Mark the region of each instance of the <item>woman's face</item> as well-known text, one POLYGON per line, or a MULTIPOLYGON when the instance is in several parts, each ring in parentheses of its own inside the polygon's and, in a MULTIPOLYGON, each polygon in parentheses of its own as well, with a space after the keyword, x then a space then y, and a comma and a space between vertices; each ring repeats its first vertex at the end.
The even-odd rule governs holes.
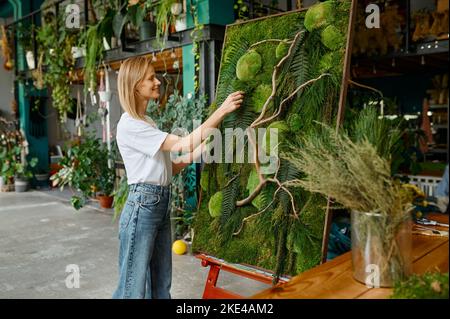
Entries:
POLYGON ((139 85, 138 84, 137 90, 140 96, 146 100, 154 99, 154 100, 158 99, 160 95, 160 90, 159 92, 161 82, 157 79, 155 72, 153 68, 150 68, 144 78, 139 85))

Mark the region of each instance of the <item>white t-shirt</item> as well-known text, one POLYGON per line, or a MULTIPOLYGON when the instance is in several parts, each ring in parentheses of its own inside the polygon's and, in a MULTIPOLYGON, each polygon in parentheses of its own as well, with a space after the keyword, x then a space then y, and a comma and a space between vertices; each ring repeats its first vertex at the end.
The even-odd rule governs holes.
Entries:
POLYGON ((122 114, 117 126, 117 134, 116 138, 118 147, 124 163, 127 175, 128 184, 143 183, 148 183, 157 185, 166 186, 170 183, 172 176, 172 163, 170 159, 170 152, 163 152, 160 148, 169 133, 160 131, 156 126, 153 126, 146 122, 141 120, 135 119, 126 112, 122 114))

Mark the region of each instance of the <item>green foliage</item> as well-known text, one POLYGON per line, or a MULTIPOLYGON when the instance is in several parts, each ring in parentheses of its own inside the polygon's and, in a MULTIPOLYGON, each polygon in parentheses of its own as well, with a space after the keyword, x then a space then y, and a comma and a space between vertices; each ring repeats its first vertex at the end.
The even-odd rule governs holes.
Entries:
POLYGON ((159 2, 156 8, 157 13, 156 16, 156 28, 157 42, 160 47, 164 48, 165 44, 169 31, 170 26, 174 23, 175 19, 171 12, 171 8, 172 4, 176 3, 178 0, 163 0, 159 2))
POLYGON ((27 24, 23 22, 21 22, 17 24, 16 35, 17 40, 19 44, 26 51, 32 51, 33 49, 33 32, 36 28, 34 24, 27 24))
POLYGON ((295 113, 289 116, 287 121, 289 128, 289 130, 295 133, 295 132, 299 132, 301 130, 303 123, 302 123, 303 121, 300 115, 295 113))
POLYGON ((36 166, 38 159, 34 157, 28 161, 25 157, 22 157, 26 150, 24 134, 17 130, 9 130, 5 131, 0 131, 0 174, 7 182, 11 181, 15 177, 28 179, 32 177, 32 169, 36 166))
MULTIPOLYGON (((190 98, 181 96, 177 90, 169 96, 167 103, 162 107, 157 103, 149 103, 147 110, 147 115, 155 121, 160 129, 166 132, 172 132, 173 134, 184 135, 191 131, 202 123, 207 111, 206 104, 206 96, 202 95, 196 98, 190 98)), ((178 174, 172 178, 171 199, 170 205, 173 217, 177 222, 176 234, 182 237, 186 231, 189 231, 192 221, 192 209, 185 200, 196 197, 196 168, 195 164, 191 164, 178 174)))
POLYGON ((282 143, 285 138, 287 132, 289 132, 289 127, 285 121, 277 121, 272 123, 267 127, 262 140, 265 142, 262 146, 262 149, 268 154, 277 154, 278 146, 279 143, 282 143), (277 138, 277 144, 271 146, 271 138, 274 142, 277 138))
POLYGON ((115 11, 112 9, 108 9, 104 17, 97 24, 88 26, 88 27, 81 42, 85 44, 87 49, 84 68, 84 88, 86 93, 90 90, 95 90, 97 83, 97 72, 98 66, 104 55, 103 46, 103 37, 107 38, 107 39, 111 37, 113 33, 113 23, 115 16, 115 11))
POLYGON ((55 186, 59 186, 62 190, 66 185, 80 192, 80 196, 76 195, 72 197, 72 203, 74 208, 78 210, 85 204, 87 199, 95 194, 96 189, 108 195, 112 193, 113 189, 114 173, 114 168, 108 168, 108 160, 112 158, 112 154, 109 153, 107 147, 97 138, 88 135, 79 142, 75 142, 72 146, 67 149, 66 154, 59 163, 62 167, 58 172, 50 178, 55 186))
POLYGON ((305 18, 305 26, 308 31, 312 31, 323 27, 327 25, 331 22, 333 18, 335 5, 334 1, 326 1, 324 2, 320 2, 310 7, 306 13, 305 18))
POLYGON ((438 273, 440 272, 432 273, 428 272, 422 275, 412 275, 408 280, 395 282, 393 293, 390 298, 395 299, 449 299, 449 273, 438 273))
POLYGON ((72 103, 70 103, 70 73, 73 72, 75 62, 72 55, 72 46, 75 46, 77 39, 76 34, 68 32, 65 28, 65 24, 60 20, 58 24, 55 18, 37 29, 37 41, 39 48, 39 54, 44 56, 43 64, 47 67, 44 76, 44 82, 52 88, 51 94, 52 96, 52 105, 57 111, 61 122, 65 122, 67 117, 67 113, 72 111, 72 103))
POLYGON ((277 47, 276 48, 276 58, 279 60, 285 56, 287 55, 289 49, 289 45, 286 40, 284 41, 279 43, 277 47))
POLYGON ((221 210, 223 198, 223 193, 220 191, 211 196, 208 206, 211 217, 215 218, 220 216, 221 214, 221 210))
POLYGON ((368 107, 360 111, 351 128, 352 141, 359 142, 366 140, 376 148, 378 154, 390 161, 393 155, 399 151, 399 144, 402 133, 400 129, 400 123, 384 118, 379 118, 379 113, 375 107, 368 107))
POLYGON ((121 179, 118 186, 115 190, 113 194, 114 199, 113 202, 114 212, 113 221, 117 219, 120 215, 128 197, 129 189, 128 183, 126 175, 124 175, 121 179))
POLYGON ((345 38, 343 34, 334 26, 333 25, 329 25, 321 32, 321 36, 322 42, 328 49, 332 50, 336 50, 342 47, 343 47, 345 38))
MULTIPOLYGON (((257 173, 255 168, 253 168, 250 172, 247 183, 246 188, 247 189, 249 194, 253 193, 253 192, 259 184, 259 177, 257 173)), ((259 211, 265 208, 265 205, 267 202, 266 198, 264 193, 260 193, 259 195, 255 197, 252 201, 252 205, 258 209, 258 211, 259 211)))
MULTIPOLYGON (((272 87, 269 85, 265 84, 261 84, 256 87, 256 88, 251 97, 251 101, 250 104, 252 107, 254 112, 259 113, 261 112, 264 105, 267 100, 270 96, 272 92, 272 87)), ((272 109, 273 107, 273 102, 271 101, 268 106, 267 109, 272 109)))
POLYGON ((38 158, 34 157, 28 162, 29 161, 17 162, 15 164, 15 177, 17 178, 28 179, 32 178, 33 174, 31 170, 33 168, 37 165, 38 161, 38 158))
POLYGON ((236 70, 236 74, 237 78, 243 81, 249 81, 253 79, 261 69, 262 62, 260 54, 254 50, 250 50, 249 52, 244 55, 238 60, 236 70))

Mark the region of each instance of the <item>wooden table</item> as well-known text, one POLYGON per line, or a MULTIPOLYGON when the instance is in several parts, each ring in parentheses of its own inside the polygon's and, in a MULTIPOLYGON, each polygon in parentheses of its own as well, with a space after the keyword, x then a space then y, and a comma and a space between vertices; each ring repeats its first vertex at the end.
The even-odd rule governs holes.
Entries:
MULTIPOLYGON (((352 278, 352 267, 351 252, 348 252, 312 269, 292 278, 289 282, 277 285, 261 292, 250 298, 266 298, 301 299, 305 298, 312 299, 324 299, 328 298, 337 299, 352 299, 356 298, 367 299, 377 299, 389 297, 392 293, 392 288, 370 288, 352 278)), ((449 266, 449 242, 448 237, 440 237, 420 235, 413 235, 413 247, 412 251, 413 265, 413 272, 417 274, 422 274, 428 271, 433 271, 448 272, 449 266)), ((428 218, 439 222, 448 224, 449 220, 449 216, 440 214, 430 214, 428 218)), ((448 228, 436 227, 434 228, 448 231, 448 228)))

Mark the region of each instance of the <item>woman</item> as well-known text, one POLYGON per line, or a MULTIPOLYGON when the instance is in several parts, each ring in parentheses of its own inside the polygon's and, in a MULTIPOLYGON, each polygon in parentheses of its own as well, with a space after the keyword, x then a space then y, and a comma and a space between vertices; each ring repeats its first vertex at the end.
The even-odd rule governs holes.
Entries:
POLYGON ((170 298, 172 262, 171 257, 171 234, 169 210, 171 177, 179 172, 186 166, 201 155, 203 142, 207 136, 208 129, 217 128, 226 115, 239 108, 243 100, 243 91, 230 94, 222 105, 201 125, 188 136, 181 137, 160 131, 151 119, 145 115, 148 102, 159 98, 160 81, 156 77, 155 71, 148 57, 134 57, 123 61, 118 76, 118 89, 120 102, 124 111, 117 126, 117 143, 125 165, 129 187, 129 194, 119 221, 119 284, 112 298, 170 298), (174 164, 170 159, 170 151, 175 152, 188 152, 174 164))

